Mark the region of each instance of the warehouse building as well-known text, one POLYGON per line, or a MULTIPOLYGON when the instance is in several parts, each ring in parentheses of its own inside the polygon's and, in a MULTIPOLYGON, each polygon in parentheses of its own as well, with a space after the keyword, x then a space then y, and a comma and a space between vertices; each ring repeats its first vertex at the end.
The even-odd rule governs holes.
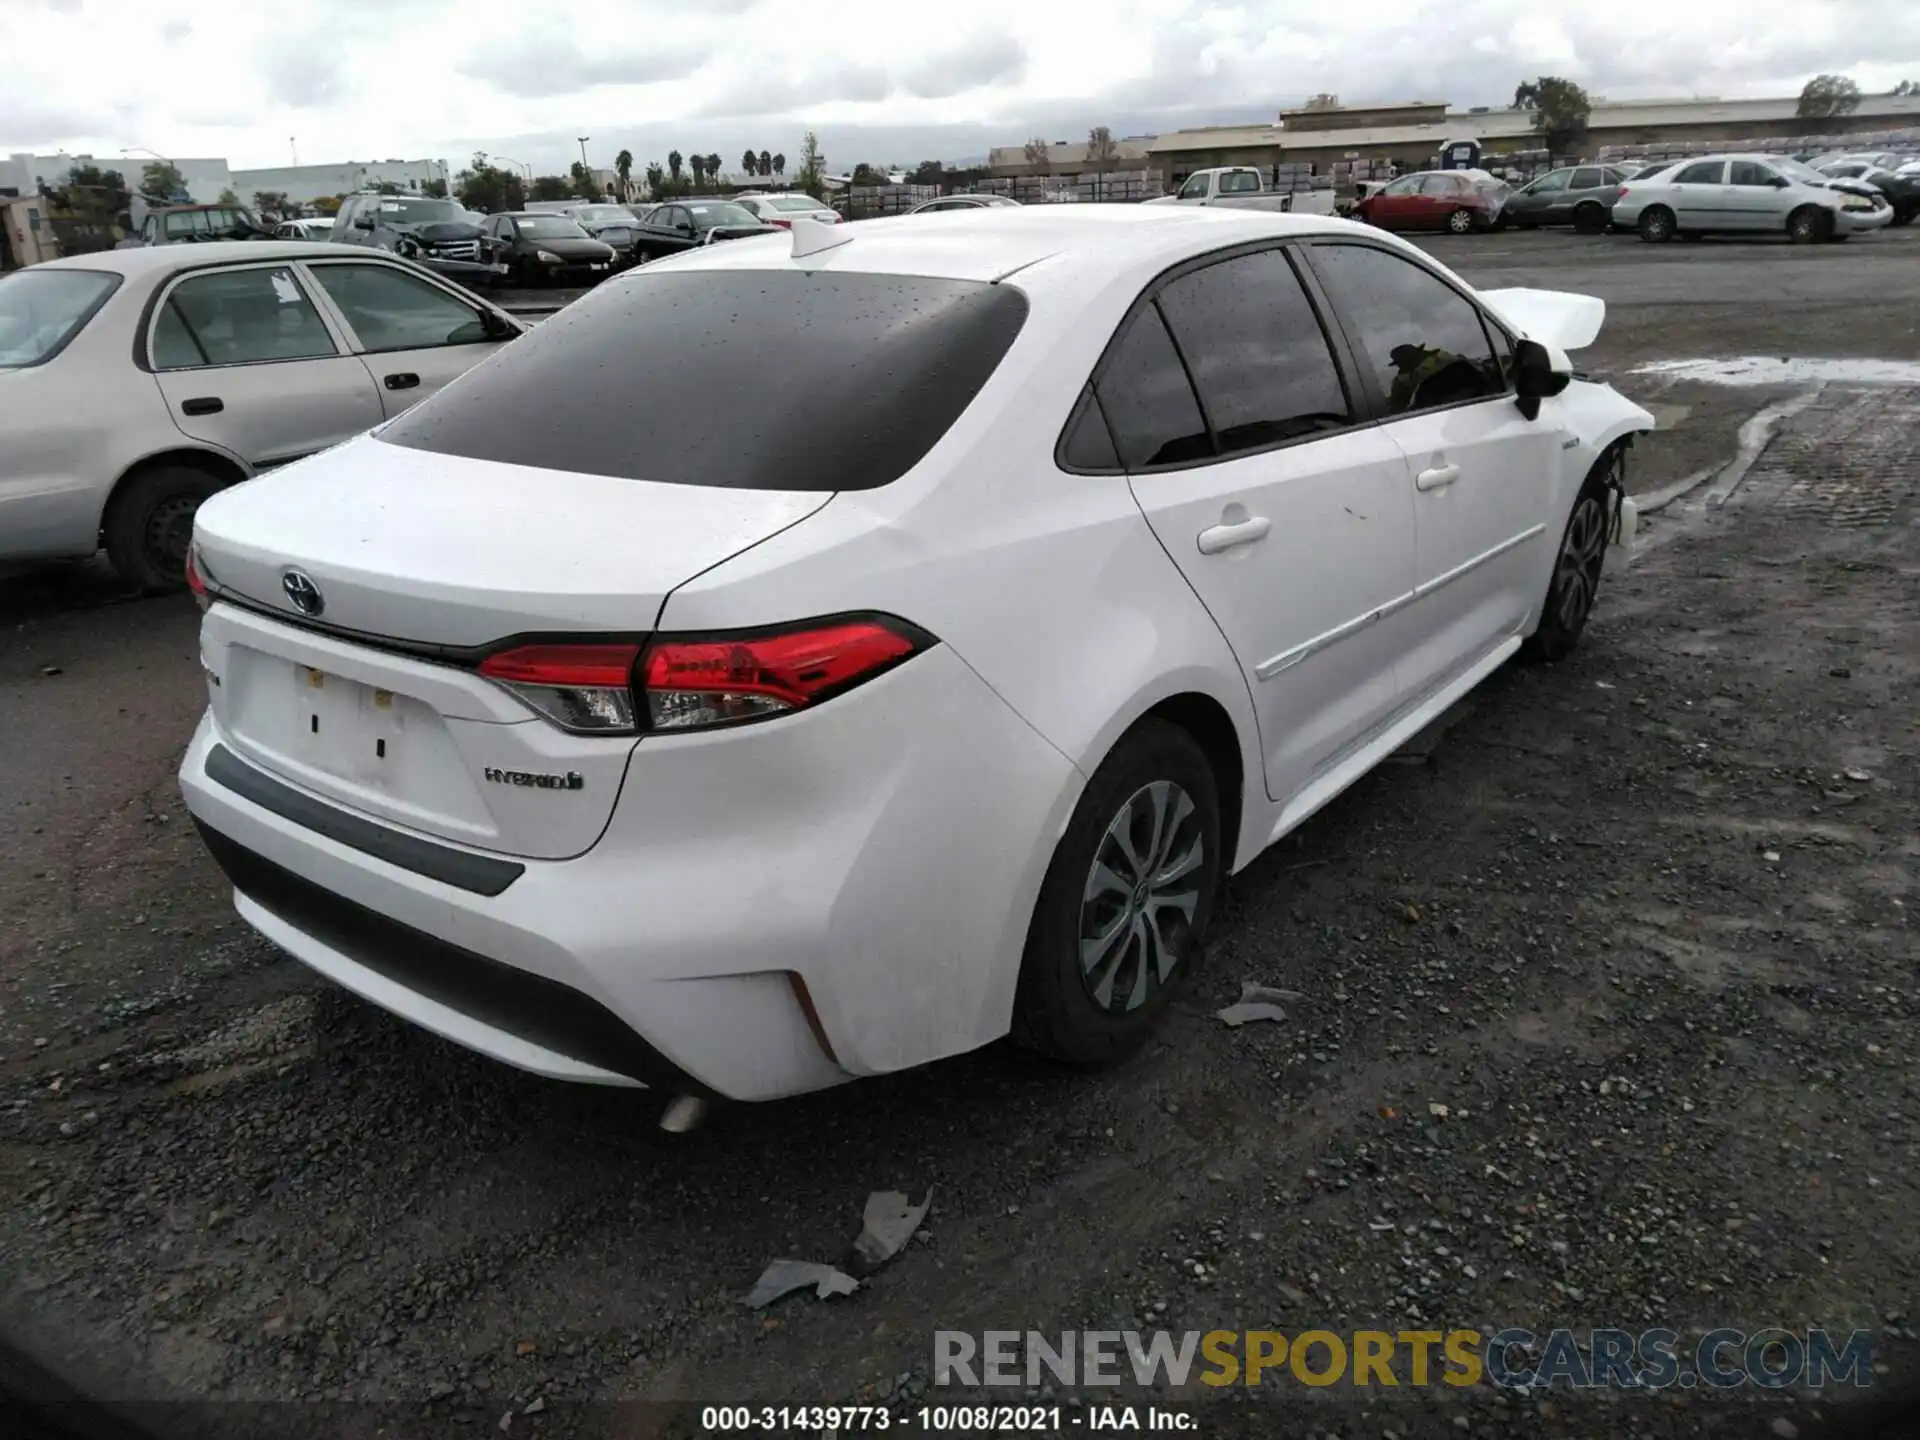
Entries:
MULTIPOLYGON (((1323 175, 1345 167, 1357 172, 1393 164, 1404 170, 1430 167, 1444 144, 1473 139, 1489 154, 1535 152, 1541 144, 1532 113, 1508 107, 1452 108, 1444 101, 1418 100, 1365 106, 1320 105, 1280 111, 1274 124, 1208 126, 1123 142, 1135 166, 1150 168, 1169 189, 1194 171, 1217 166, 1308 167, 1323 175)), ((1729 100, 1695 98, 1594 104, 1581 150, 1586 154, 1700 142, 1717 146, 1822 133, 1891 131, 1920 126, 1920 96, 1863 96, 1854 112, 1837 121, 1815 122, 1798 116, 1796 98, 1729 100)), ((1085 167, 1085 145, 1052 145, 1044 173, 1028 161, 1023 147, 997 148, 989 156, 993 175, 1072 174, 1085 167)))

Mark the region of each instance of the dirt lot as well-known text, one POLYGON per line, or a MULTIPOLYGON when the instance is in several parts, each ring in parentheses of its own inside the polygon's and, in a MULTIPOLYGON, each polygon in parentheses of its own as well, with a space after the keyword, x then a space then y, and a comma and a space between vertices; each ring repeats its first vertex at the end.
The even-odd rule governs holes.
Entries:
MULTIPOLYGON (((1703 474, 1704 486, 1648 522, 1635 563, 1612 573, 1582 650, 1560 666, 1498 674, 1444 733, 1384 767, 1233 883, 1199 983, 1155 1047, 1115 1074, 1064 1074, 1005 1049, 787 1104, 723 1111, 690 1137, 659 1134, 651 1101, 540 1082, 466 1054, 341 995, 246 932, 179 806, 171 771, 202 701, 190 604, 122 601, 92 566, 0 584, 0 1190, 0 1329, 101 1394, 219 1400, 155 1418, 203 1433, 601 1435, 699 1419, 668 1402, 877 1400, 905 1413, 927 1395, 932 1330, 1101 1328, 1788 1327, 1874 1330, 1882 1388, 1918 1367, 1911 1326, 1920 1277, 1920 950, 1914 939, 1920 585, 1920 388, 1679 385, 1632 373, 1639 364, 1706 356, 1920 358, 1920 227, 1837 246, 1671 245, 1549 234, 1434 241, 1433 250, 1478 283, 1584 289, 1610 301, 1609 329, 1585 361, 1655 408, 1665 428, 1642 447, 1637 491, 1703 474), (856 1296, 750 1312, 740 1298, 770 1258, 839 1259, 871 1190, 936 1188, 924 1234, 856 1296), (1211 1017, 1249 978, 1302 992, 1284 1022, 1228 1031, 1211 1017), (1782 400, 1783 412, 1733 473, 1741 424, 1782 400)), ((1849 1403, 1674 1389, 1657 1397, 1301 1389, 1290 1380, 1250 1394, 1191 1396, 1206 1435, 1812 1435, 1849 1403)))

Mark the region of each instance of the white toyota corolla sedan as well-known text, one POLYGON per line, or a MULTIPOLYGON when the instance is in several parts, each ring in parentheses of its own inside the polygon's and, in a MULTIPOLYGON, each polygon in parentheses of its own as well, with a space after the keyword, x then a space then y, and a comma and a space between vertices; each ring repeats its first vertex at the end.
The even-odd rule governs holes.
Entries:
POLYGON ((1078 1064, 1114 1060, 1138 1044, 1186 980, 1220 886, 1512 656, 1564 654, 1588 622, 1610 541, 1632 531, 1622 452, 1652 417, 1568 362, 1601 326, 1601 301, 1549 291, 1477 292, 1405 242, 1340 220, 1212 209, 1072 205, 822 226, 692 252, 612 281, 371 435, 214 497, 199 511, 192 558, 210 703, 181 771, 187 802, 254 928, 340 985, 447 1038, 544 1076, 758 1101, 917 1065, 1008 1035, 1078 1064))

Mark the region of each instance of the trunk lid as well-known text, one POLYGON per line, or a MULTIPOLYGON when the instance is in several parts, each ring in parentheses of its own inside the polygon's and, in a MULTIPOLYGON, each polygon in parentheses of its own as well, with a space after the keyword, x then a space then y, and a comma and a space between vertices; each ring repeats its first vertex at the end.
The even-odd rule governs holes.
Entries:
POLYGON ((217 495, 200 510, 194 535, 201 571, 216 590, 246 603, 212 606, 202 631, 202 655, 221 738, 244 759, 325 799, 420 833, 501 853, 558 860, 582 853, 599 838, 617 798, 635 736, 571 734, 545 721, 505 689, 473 672, 474 653, 515 635, 644 635, 673 587, 823 508, 833 495, 675 485, 529 468, 410 450, 364 438, 217 495), (283 581, 290 570, 305 576, 321 599, 317 614, 302 614, 283 581))

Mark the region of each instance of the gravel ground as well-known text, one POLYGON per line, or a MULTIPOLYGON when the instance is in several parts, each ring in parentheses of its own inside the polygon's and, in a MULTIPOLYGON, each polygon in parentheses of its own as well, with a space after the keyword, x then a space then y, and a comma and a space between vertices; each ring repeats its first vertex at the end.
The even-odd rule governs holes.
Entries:
MULTIPOLYGON (((1712 482, 1650 521, 1634 565, 1614 572, 1581 651, 1560 666, 1502 671, 1435 734, 1374 774, 1231 884, 1201 978, 1154 1047, 1114 1074, 1064 1074, 1005 1048, 796 1102, 723 1111, 689 1137, 658 1134, 649 1102, 537 1081, 463 1053, 328 988, 240 926, 178 803, 170 771, 200 703, 190 605, 115 601, 111 580, 87 566, 0 585, 0 729, 12 759, 0 792, 0 1328, 103 1395, 216 1397, 212 1410, 159 1412, 202 1433, 623 1434, 698 1424, 683 1402, 862 1400, 910 1409, 927 1395, 932 1330, 1112 1328, 1826 1327, 1875 1331, 1883 1386, 1916 1368, 1911 1323, 1920 1265, 1920 952, 1914 943, 1918 493, 1907 451, 1920 414, 1915 391, 1827 385, 1784 419, 1724 504, 1712 482), (870 1190, 936 1187, 924 1232, 857 1296, 748 1311, 739 1299, 770 1258, 839 1259, 870 1190), (1228 1031, 1211 1018, 1249 978, 1300 992, 1284 1022, 1228 1031)), ((1778 393, 1669 385, 1631 373, 1648 360, 1756 353, 1917 358, 1920 238, 1909 232, 1808 251, 1753 245, 1671 247, 1546 234, 1432 244, 1476 282, 1592 289, 1614 312, 1591 362, 1663 416, 1637 487, 1724 465, 1739 427, 1778 393)), ((1207 1434, 1810 1435, 1847 1406, 1673 1390, 1658 1398, 1303 1390, 1291 1384, 1195 1399, 1207 1434)))

